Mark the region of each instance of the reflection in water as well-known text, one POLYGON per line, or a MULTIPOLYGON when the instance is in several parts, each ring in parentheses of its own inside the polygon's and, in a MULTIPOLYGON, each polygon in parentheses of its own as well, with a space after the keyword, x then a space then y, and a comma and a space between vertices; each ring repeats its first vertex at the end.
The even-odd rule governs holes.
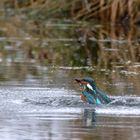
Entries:
MULTIPOLYGON (((44 139, 55 139, 59 140, 68 139, 77 139, 81 140, 92 139, 104 139, 102 140, 109 139, 115 139, 113 140, 121 139, 119 140, 128 139, 139 139, 139 129, 140 131, 139 122, 139 118, 127 118, 114 117, 116 118, 111 117, 107 117, 103 116, 103 117, 98 116, 97 122, 96 123, 96 127, 91 127, 92 125, 90 127, 86 125, 83 126, 82 120, 80 119, 65 120, 62 116, 58 116, 61 118, 56 118, 54 119, 49 117, 49 118, 40 114, 40 116, 34 114, 30 114, 30 116, 19 116, 19 118, 8 119, 6 120, 4 119, 0 124, 1 129, 0 130, 0 136, 5 140, 16 139, 14 140, 22 139, 20 140, 30 139, 28 140, 37 139, 37 140, 44 139)), ((60 114, 56 114, 56 116, 58 115, 60 114)))
POLYGON ((95 126, 96 124, 96 113, 95 109, 84 109, 84 113, 83 117, 84 115, 83 121, 84 119, 84 126, 91 127, 95 126))
MULTIPOLYGON (((47 87, 39 87, 40 84, 36 83, 36 87, 32 86, 32 87, 24 85, 23 87, 14 85, 5 86, 1 86, 0 91, 0 137, 4 140, 8 140, 13 139, 17 140, 19 139, 23 140, 28 139, 30 140, 35 139, 55 139, 59 140, 68 139, 81 139, 79 140, 88 139, 92 139, 106 137, 102 139, 112 139, 116 140, 119 138, 122 140, 126 138, 139 138, 140 123, 139 117, 140 111, 139 106, 118 106, 114 105, 114 106, 95 107, 84 103, 80 101, 79 94, 73 90, 69 89, 64 87, 64 85, 60 84, 58 86, 55 82, 55 86, 51 85, 47 87), (136 111, 130 112, 135 109, 136 111), (132 133, 135 132, 135 135, 132 133)), ((139 99, 135 97, 132 103, 133 103, 139 99)), ((62 83, 64 82, 61 79, 60 81, 62 83)))
MULTIPOLYGON (((74 27, 69 29, 68 27, 64 30, 62 29, 56 24, 56 28, 46 26, 45 30, 52 30, 47 32, 59 34, 56 38, 53 34, 47 37, 43 36, 41 41, 39 36, 36 40, 34 35, 26 40, 26 39, 15 37, 14 38, 7 36, 0 40, 2 48, 0 48, 1 52, 0 59, 2 64, 11 65, 8 63, 19 63, 23 62, 28 63, 33 63, 42 65, 61 66, 91 66, 95 66, 99 69, 110 69, 114 71, 114 72, 119 71, 125 74, 132 74, 136 75, 139 74, 140 60, 139 53, 140 55, 139 39, 138 41, 139 32, 136 27, 131 27, 130 32, 126 32, 120 27, 105 26, 98 27, 96 24, 95 27, 90 26, 84 27, 80 25, 78 27, 74 27), (76 28, 79 28, 79 32, 75 32, 76 28), (58 31, 57 28, 60 28, 58 31), (119 29, 119 33, 117 32, 119 29), (70 34, 66 33, 69 32, 70 34)), ((30 31, 29 34, 30 36, 30 31)))

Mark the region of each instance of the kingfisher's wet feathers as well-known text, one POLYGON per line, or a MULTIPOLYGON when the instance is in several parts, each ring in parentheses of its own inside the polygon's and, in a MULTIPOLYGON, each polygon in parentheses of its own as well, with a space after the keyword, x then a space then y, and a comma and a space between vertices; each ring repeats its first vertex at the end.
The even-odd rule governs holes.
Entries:
POLYGON ((111 100, 103 91, 99 90, 96 86, 95 80, 93 79, 88 77, 88 78, 79 79, 75 79, 77 83, 81 84, 80 85, 83 89, 81 97, 82 100, 87 102, 91 104, 94 104, 98 105, 103 104, 107 104, 111 102, 111 100))

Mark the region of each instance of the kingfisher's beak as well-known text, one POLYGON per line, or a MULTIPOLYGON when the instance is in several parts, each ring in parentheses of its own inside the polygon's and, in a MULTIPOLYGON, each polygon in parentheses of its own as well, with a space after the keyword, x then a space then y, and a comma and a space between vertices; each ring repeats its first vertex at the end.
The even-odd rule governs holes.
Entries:
POLYGON ((81 80, 80 79, 76 79, 74 80, 78 83, 81 83, 81 80))
POLYGON ((76 82, 80 84, 85 85, 88 83, 86 82, 81 79, 75 79, 76 82))

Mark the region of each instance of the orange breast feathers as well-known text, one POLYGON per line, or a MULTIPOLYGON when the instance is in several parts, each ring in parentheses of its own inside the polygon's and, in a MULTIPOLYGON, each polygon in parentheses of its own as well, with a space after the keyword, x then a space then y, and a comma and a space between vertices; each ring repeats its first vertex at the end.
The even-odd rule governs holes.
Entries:
POLYGON ((82 94, 81 95, 81 99, 82 101, 86 101, 86 97, 82 94))

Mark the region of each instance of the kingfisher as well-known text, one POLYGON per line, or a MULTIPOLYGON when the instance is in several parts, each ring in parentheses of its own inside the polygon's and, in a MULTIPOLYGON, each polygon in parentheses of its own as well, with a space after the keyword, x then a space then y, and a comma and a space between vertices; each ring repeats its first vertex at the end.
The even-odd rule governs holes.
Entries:
POLYGON ((89 104, 93 104, 98 105, 107 104, 111 102, 111 100, 107 94, 102 91, 98 88, 97 87, 94 79, 88 77, 88 78, 79 79, 75 79, 76 82, 79 83, 82 88, 83 92, 82 90, 81 99, 82 100, 89 103, 89 104))

